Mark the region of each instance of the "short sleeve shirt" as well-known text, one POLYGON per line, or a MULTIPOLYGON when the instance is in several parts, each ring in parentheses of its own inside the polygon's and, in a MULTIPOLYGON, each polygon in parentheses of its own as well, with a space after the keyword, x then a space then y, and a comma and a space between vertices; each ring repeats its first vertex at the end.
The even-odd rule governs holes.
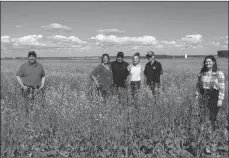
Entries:
POLYGON ((111 67, 109 63, 109 69, 108 69, 102 64, 98 65, 91 73, 94 77, 96 77, 100 85, 102 85, 104 89, 107 89, 111 87, 113 83, 113 81, 112 72, 111 67))
POLYGON ((41 81, 41 79, 45 76, 45 72, 43 66, 39 63, 37 63, 33 65, 28 62, 20 66, 20 67, 17 73, 16 72, 16 76, 18 76, 22 78, 22 81, 25 86, 35 86, 40 85, 41 81))
POLYGON ((152 62, 148 62, 145 67, 144 74, 146 76, 147 80, 147 84, 151 84, 151 82, 160 83, 160 75, 163 74, 161 63, 155 60, 153 64, 150 63, 152 62))

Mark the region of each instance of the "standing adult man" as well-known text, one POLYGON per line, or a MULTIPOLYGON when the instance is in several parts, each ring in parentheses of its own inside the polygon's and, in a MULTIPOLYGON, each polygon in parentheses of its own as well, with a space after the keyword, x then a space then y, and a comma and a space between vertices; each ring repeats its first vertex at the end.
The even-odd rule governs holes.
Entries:
POLYGON ((155 53, 152 51, 148 51, 146 57, 147 57, 149 61, 146 65, 145 67, 144 74, 145 75, 147 84, 150 88, 154 96, 159 94, 159 90, 162 86, 163 89, 163 73, 161 63, 155 60, 155 53))
POLYGON ((116 92, 118 92, 119 102, 120 104, 122 99, 123 101, 123 97, 127 96, 127 82, 126 84, 127 77, 129 74, 129 72, 127 68, 129 64, 123 60, 124 56, 124 53, 120 51, 121 52, 118 52, 116 57, 116 61, 111 62, 111 66, 113 75, 113 85, 116 90, 116 92))
POLYGON ((26 101, 26 113, 28 114, 29 109, 32 110, 32 106, 31 108, 28 104, 29 95, 33 101, 34 99, 34 93, 35 89, 43 89, 45 81, 45 73, 44 69, 42 65, 36 61, 37 57, 36 53, 34 51, 30 51, 28 54, 28 62, 27 62, 20 66, 20 67, 17 73, 16 74, 17 79, 22 88, 22 92, 23 96, 26 101))

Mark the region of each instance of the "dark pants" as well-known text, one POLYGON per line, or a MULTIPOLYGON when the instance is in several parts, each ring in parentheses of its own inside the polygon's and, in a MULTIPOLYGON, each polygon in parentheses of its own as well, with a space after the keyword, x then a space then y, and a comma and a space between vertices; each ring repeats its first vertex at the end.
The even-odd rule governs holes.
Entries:
POLYGON ((125 85, 118 85, 114 84, 113 87, 113 93, 118 95, 119 103, 119 104, 123 104, 124 105, 126 103, 128 103, 128 97, 127 86, 125 85))
POLYGON ((151 90, 153 95, 158 95, 159 94, 160 84, 160 83, 155 82, 152 82, 148 83, 148 84, 151 90))
POLYGON ((98 95, 102 97, 103 98, 105 103, 106 103, 107 99, 111 92, 111 88, 104 89, 101 85, 100 87, 97 87, 98 95))
MULTIPOLYGON (((26 90, 22 89, 22 95, 26 103, 25 104, 26 112, 30 111, 28 110, 33 110, 32 104, 29 104, 29 101, 32 101, 32 103, 35 99, 35 94, 36 96, 35 91, 36 90, 40 88, 40 86, 38 85, 36 86, 27 86, 27 89, 26 90)), ((41 98, 42 99, 41 102, 43 102, 44 96, 44 90, 41 90, 42 95, 41 98)))
POLYGON ((141 82, 139 81, 131 81, 131 92, 133 99, 136 99, 137 96, 136 96, 140 89, 141 82))
POLYGON ((35 89, 39 89, 40 88, 39 84, 38 86, 28 86, 26 90, 25 91, 22 87, 22 94, 24 98, 31 98, 33 101, 35 97, 34 93, 35 89))
POLYGON ((149 82, 148 85, 150 87, 152 94, 153 95, 155 100, 155 104, 156 104, 160 93, 159 89, 160 91, 160 83, 154 82, 149 82))
POLYGON ((205 117, 210 114, 210 120, 212 124, 214 131, 216 127, 217 116, 219 109, 219 107, 217 106, 219 91, 214 89, 206 90, 205 91, 204 89, 200 91, 201 96, 200 101, 200 108, 202 117, 205 117))

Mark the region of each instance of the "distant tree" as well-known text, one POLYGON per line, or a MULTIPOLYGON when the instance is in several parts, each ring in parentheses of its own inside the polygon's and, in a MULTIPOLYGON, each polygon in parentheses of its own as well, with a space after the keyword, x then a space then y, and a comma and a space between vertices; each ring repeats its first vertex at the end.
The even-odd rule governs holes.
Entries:
POLYGON ((219 57, 228 57, 228 50, 221 50, 217 51, 218 58, 219 57))

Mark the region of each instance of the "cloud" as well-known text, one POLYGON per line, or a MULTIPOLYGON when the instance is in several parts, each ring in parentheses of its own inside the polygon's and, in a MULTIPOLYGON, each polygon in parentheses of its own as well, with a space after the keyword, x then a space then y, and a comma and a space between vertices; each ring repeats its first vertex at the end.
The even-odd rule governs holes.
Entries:
POLYGON ((64 43, 69 42, 81 44, 85 44, 88 42, 80 40, 78 37, 72 36, 67 37, 65 36, 60 35, 57 35, 48 37, 50 39, 55 41, 66 42, 64 43))
POLYGON ((96 31, 100 34, 107 34, 120 33, 124 33, 124 31, 116 29, 103 29, 96 31))
POLYGON ((104 47, 121 46, 153 46, 158 44, 158 42, 155 37, 151 36, 133 37, 120 37, 113 35, 106 36, 102 34, 100 34, 94 37, 91 37, 92 40, 95 40, 97 45, 100 46, 104 47))
POLYGON ((11 40, 14 46, 19 46, 17 45, 22 46, 46 46, 43 42, 43 40, 42 42, 43 36, 41 35, 27 35, 29 36, 25 36, 18 38, 12 38, 11 40))
POLYGON ((22 28, 24 26, 22 25, 16 25, 16 28, 22 28))
POLYGON ((186 35, 186 36, 181 38, 181 40, 182 44, 178 44, 177 47, 190 48, 197 48, 202 47, 202 43, 203 39, 202 40, 202 35, 198 34, 194 35, 186 35))
POLYGON ((1 36, 1 44, 9 44, 10 42, 10 36, 1 36))
POLYGON ((9 36, 1 36, 1 48, 2 50, 13 49, 58 49, 56 48, 65 49, 79 49, 88 50, 91 48, 89 43, 80 39, 80 38, 73 36, 66 37, 64 36, 58 35, 45 37, 42 35, 29 35, 25 36, 17 38, 12 38, 9 36))
POLYGON ((225 37, 220 37, 220 38, 212 42, 209 43, 211 44, 219 49, 228 49, 228 36, 223 36, 225 37))
POLYGON ((61 24, 56 23, 52 23, 48 25, 44 25, 40 27, 46 30, 50 30, 65 31, 70 31, 73 29, 69 27, 61 24))
POLYGON ((178 44, 174 41, 161 41, 162 44, 169 45, 175 45, 178 44))

